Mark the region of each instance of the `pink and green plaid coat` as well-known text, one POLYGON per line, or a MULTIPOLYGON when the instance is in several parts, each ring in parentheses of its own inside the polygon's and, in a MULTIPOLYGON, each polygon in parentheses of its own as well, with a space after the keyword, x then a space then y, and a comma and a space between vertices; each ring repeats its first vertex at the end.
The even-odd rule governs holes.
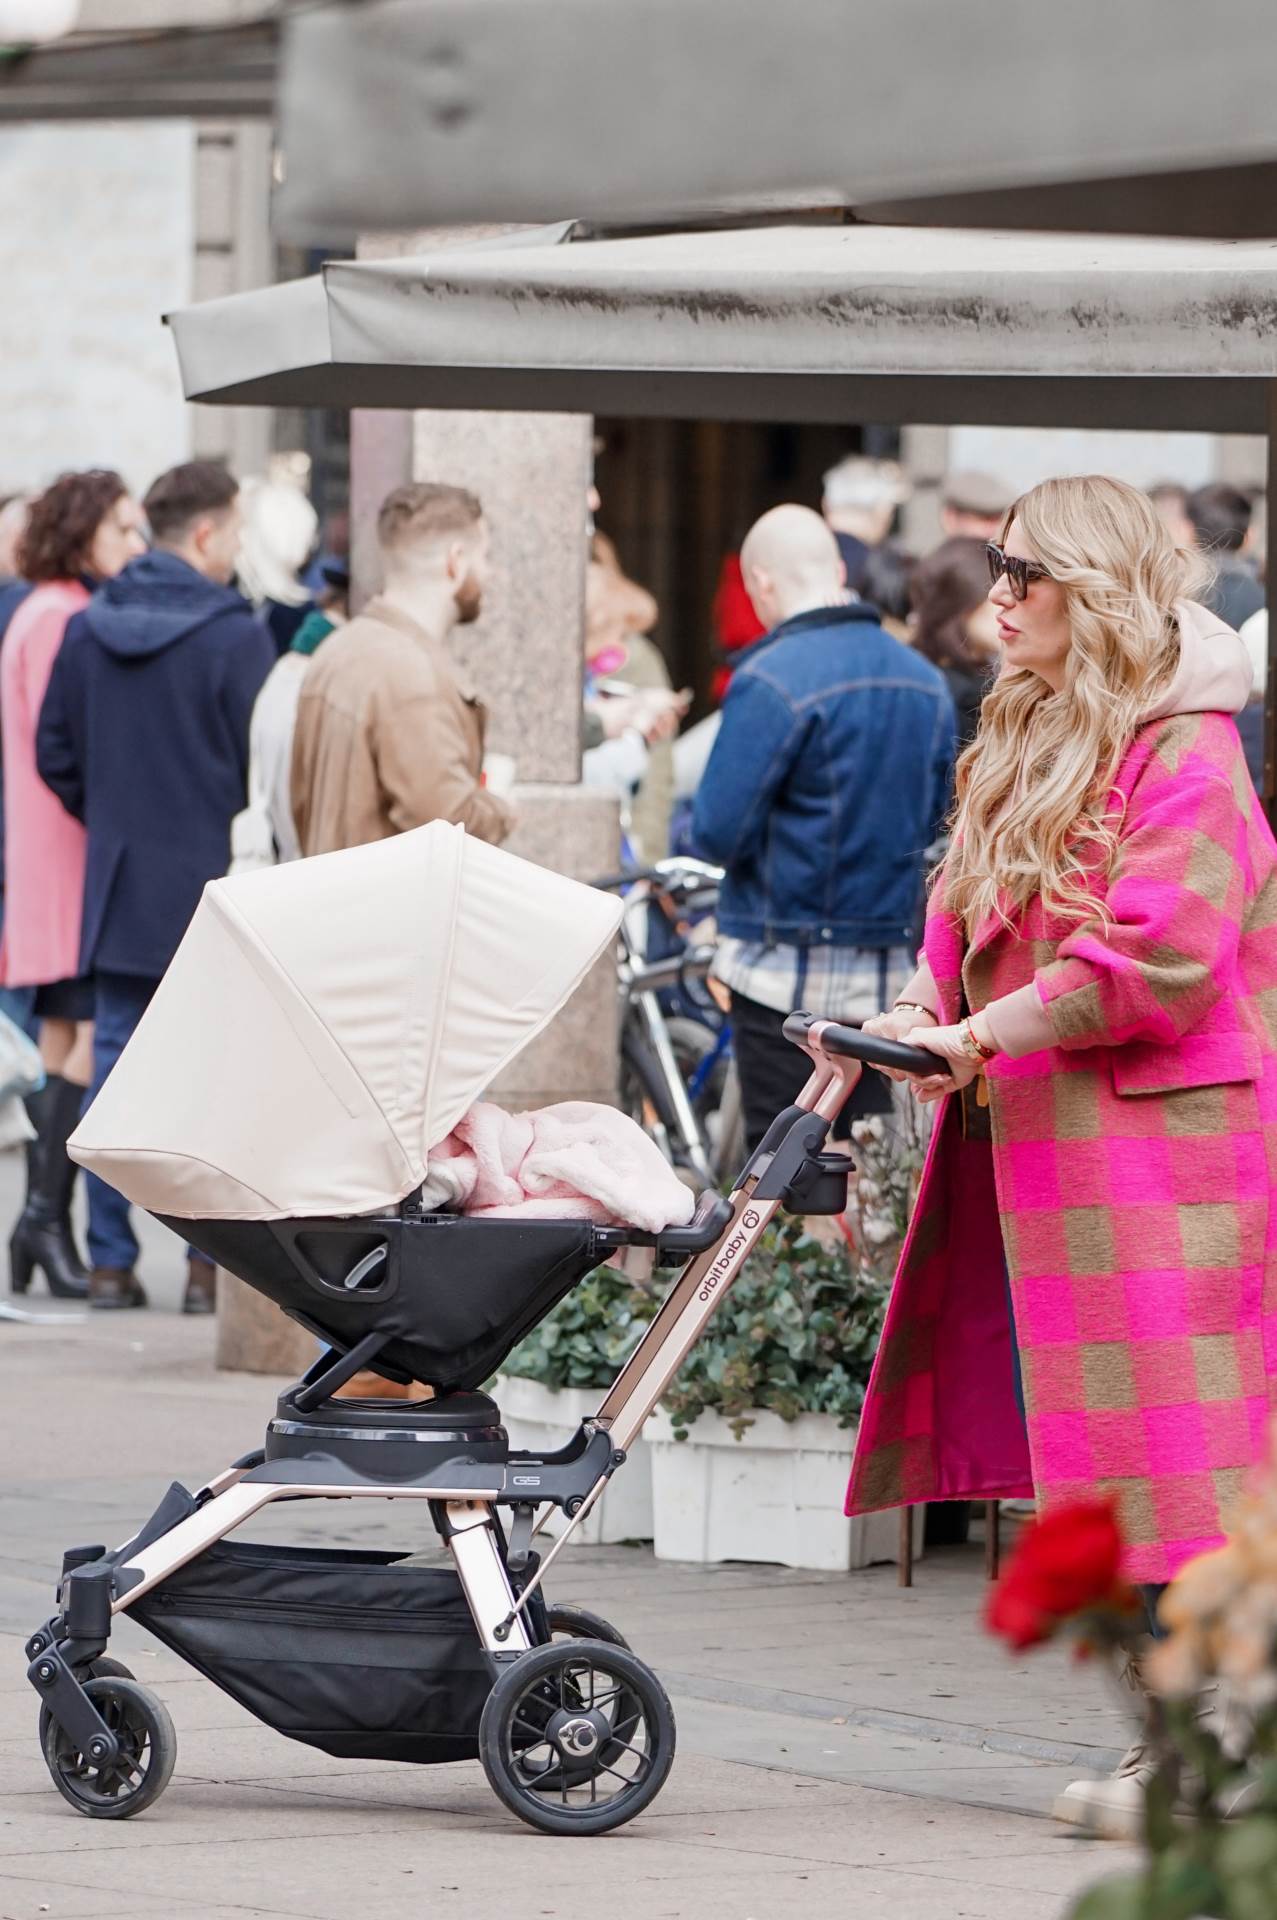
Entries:
POLYGON ((924 942, 946 1023, 959 1017, 961 995, 976 1010, 1032 984, 1053 1043, 1015 1058, 1000 1054, 988 1071, 993 1142, 964 1138, 959 1101, 946 1101, 938 1121, 864 1408, 846 1506, 850 1514, 933 1499, 1037 1494, 1046 1504, 1110 1491, 1119 1497, 1131 1579, 1157 1583, 1222 1538, 1223 1520, 1250 1467, 1265 1456, 1277 1351, 1277 851, 1252 789, 1233 724, 1220 714, 1183 714, 1144 727, 1119 770, 1119 851, 1107 888, 1108 923, 1059 927, 1034 902, 1011 931, 993 917, 968 941, 936 885, 924 942), (1004 1248, 1023 1369, 1028 1443, 1014 1401, 1002 1252, 1004 1248))

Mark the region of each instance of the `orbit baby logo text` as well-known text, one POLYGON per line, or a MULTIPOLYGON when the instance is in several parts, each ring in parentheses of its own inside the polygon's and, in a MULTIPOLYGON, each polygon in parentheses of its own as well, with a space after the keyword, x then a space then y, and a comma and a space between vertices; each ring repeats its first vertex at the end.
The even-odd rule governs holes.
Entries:
POLYGON ((703 1303, 709 1300, 720 1283, 730 1272, 749 1244, 749 1238, 760 1225, 760 1214, 751 1208, 742 1215, 739 1229, 725 1245, 704 1279, 697 1298, 703 1303))

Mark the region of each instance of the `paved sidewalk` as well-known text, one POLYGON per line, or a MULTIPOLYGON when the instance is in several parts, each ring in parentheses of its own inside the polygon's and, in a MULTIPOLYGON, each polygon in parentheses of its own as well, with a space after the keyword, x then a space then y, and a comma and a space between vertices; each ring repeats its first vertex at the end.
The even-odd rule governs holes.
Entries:
MULTIPOLYGON (((0 1505, 0 1920, 134 1913, 197 1920, 264 1914, 298 1920, 415 1920, 438 1914, 594 1920, 762 1920, 763 1914, 853 1913, 874 1920, 1060 1920, 1076 1890, 1127 1862, 1126 1850, 1073 1838, 1045 1817, 1058 1786, 1124 1745, 1127 1729, 1093 1673, 1075 1671, 1053 1650, 1015 1663, 979 1631, 983 1569, 975 1549, 924 1558, 913 1591, 897 1590, 892 1568, 844 1577, 736 1565, 710 1569, 657 1563, 647 1548, 571 1549, 555 1568, 550 1592, 613 1617, 670 1687, 680 1730, 674 1774, 651 1811, 617 1834, 592 1842, 534 1836, 501 1809, 475 1763, 432 1769, 334 1760, 268 1731, 126 1621, 111 1644, 170 1705, 180 1741, 176 1775, 160 1803, 131 1823, 93 1823, 75 1815, 52 1789, 36 1746, 34 1699, 25 1681, 21 1642, 48 1611, 53 1575, 66 1544, 127 1538, 174 1476, 195 1485, 259 1440, 278 1382, 211 1370, 212 1327, 176 1316, 181 1273, 172 1241, 149 1232, 147 1272, 157 1310, 0 1328, 0 1376, 8 1466, 0 1505)), ((259 1519, 245 1537, 423 1547, 411 1507, 312 1504, 259 1519)))

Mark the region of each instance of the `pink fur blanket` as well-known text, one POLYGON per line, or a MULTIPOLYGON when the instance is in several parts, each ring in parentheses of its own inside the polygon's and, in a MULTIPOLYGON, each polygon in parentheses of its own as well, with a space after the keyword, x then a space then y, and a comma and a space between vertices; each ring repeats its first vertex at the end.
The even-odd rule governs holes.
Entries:
POLYGON ((599 1224, 623 1223, 651 1233, 689 1221, 696 1199, 636 1122, 611 1107, 587 1102, 564 1102, 533 1112, 513 1115, 482 1101, 471 1108, 448 1136, 430 1151, 422 1199, 427 1207, 500 1217, 588 1219, 599 1224))

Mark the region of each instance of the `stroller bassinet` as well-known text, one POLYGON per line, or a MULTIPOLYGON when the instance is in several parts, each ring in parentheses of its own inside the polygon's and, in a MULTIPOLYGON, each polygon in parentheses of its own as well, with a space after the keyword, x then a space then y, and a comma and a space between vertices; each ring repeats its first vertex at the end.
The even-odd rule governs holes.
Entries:
POLYGON ((775 1210, 838 1211, 845 1202, 848 1162, 822 1149, 863 1057, 926 1071, 930 1058, 794 1014, 785 1031, 812 1055, 813 1075, 798 1104, 780 1115, 728 1198, 705 1193, 690 1224, 654 1234, 572 1220, 465 1219, 421 1210, 427 1152, 563 1003, 615 933, 621 904, 437 824, 380 844, 211 885, 149 1010, 71 1144, 76 1156, 309 1328, 328 1349, 280 1400, 264 1443, 193 1494, 174 1486, 132 1541, 67 1553, 55 1613, 27 1642, 28 1676, 42 1698, 41 1741, 53 1780, 73 1806, 96 1817, 129 1817, 155 1800, 172 1772, 175 1740, 163 1704, 106 1654, 113 1616, 124 1610, 281 1733, 338 1754, 427 1762, 478 1755, 493 1789, 518 1816, 546 1832, 601 1832, 629 1820, 659 1792, 673 1757, 673 1716, 659 1680, 606 1621, 544 1602, 543 1576, 604 1487, 775 1210), (660 1311, 599 1409, 557 1453, 512 1452, 495 1402, 480 1390, 514 1345, 591 1267, 632 1243, 652 1246, 656 1264, 681 1268, 660 1311), (385 1498, 422 1503, 452 1565, 425 1565, 405 1554, 332 1552, 231 1543, 240 1524, 275 1500, 385 1498), (363 1368, 431 1390, 426 1399, 348 1398, 339 1393, 363 1368), (542 1561, 532 1546, 538 1520, 557 1506, 569 1525, 542 1561))

